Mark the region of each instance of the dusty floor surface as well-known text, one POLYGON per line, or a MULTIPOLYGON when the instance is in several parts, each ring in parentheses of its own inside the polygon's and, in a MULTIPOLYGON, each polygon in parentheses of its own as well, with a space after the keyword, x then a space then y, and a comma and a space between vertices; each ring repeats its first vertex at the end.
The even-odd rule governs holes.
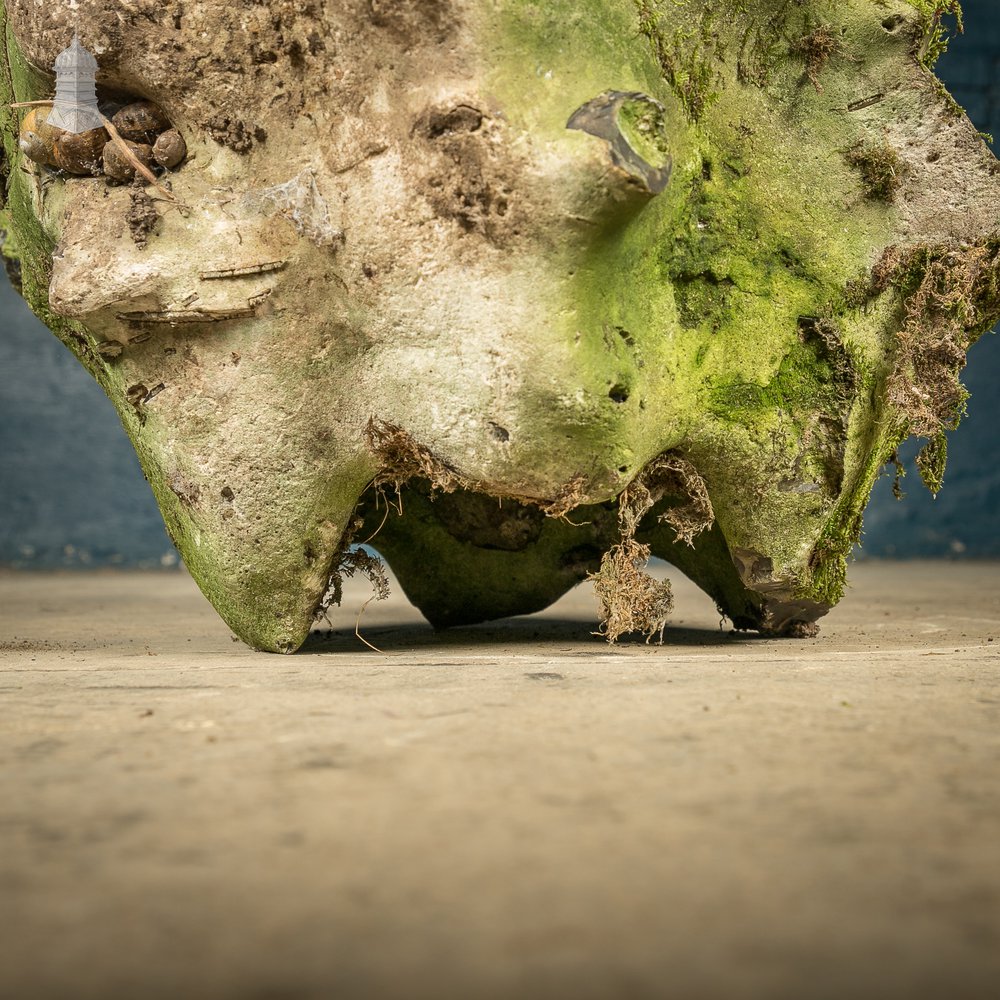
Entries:
POLYGON ((253 653, 236 643, 185 575, 0 575, 0 995, 18 998, 575 998, 992 998, 1000 974, 1000 564, 857 564, 851 592, 816 640, 764 641, 721 633, 711 603, 687 585, 678 586, 678 626, 665 647, 606 647, 591 636, 591 597, 581 590, 542 616, 435 636, 402 601, 368 608, 361 631, 385 652, 367 649, 352 634, 364 590, 352 589, 335 631, 290 659, 253 653))

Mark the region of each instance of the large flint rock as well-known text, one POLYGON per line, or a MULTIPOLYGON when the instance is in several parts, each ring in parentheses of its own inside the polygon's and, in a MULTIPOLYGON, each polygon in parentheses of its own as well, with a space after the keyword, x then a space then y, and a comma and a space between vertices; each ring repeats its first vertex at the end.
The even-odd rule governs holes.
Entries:
POLYGON ((439 625, 539 609, 598 566, 609 630, 656 629, 670 601, 637 572, 648 545, 697 580, 740 627, 799 633, 837 601, 872 483, 908 431, 930 439, 923 470, 939 486, 944 434, 962 410, 958 377, 969 343, 1000 315, 997 266, 1000 183, 995 159, 930 71, 943 4, 927 0, 360 0, 328 5, 81 1, 73 7, 7 0, 3 14, 9 69, 0 74, 3 102, 51 97, 48 69, 75 29, 98 58, 101 93, 152 98, 188 142, 189 160, 170 180, 178 205, 100 180, 56 177, 19 156, 12 112, 6 113, 7 249, 21 257, 24 296, 107 391, 122 416, 181 555, 204 591, 239 637, 263 650, 297 649, 337 573, 364 567, 344 549, 359 518, 378 529, 398 481, 402 502, 375 538, 414 601, 439 625))

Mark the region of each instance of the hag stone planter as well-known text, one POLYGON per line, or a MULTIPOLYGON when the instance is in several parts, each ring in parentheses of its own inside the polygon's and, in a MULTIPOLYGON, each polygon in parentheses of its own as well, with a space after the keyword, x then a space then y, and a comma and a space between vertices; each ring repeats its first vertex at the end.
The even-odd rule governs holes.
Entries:
POLYGON ((953 0, 375 0, 327 4, 80 0, 75 6, 8 0, 0 9, 7 45, 0 98, 7 103, 52 98, 52 62, 76 31, 98 59, 101 101, 152 99, 187 142, 189 158, 165 179, 173 194, 57 174, 24 159, 16 142, 20 111, 4 111, 7 255, 18 260, 24 297, 108 393, 133 441, 177 549, 204 592, 241 639, 262 650, 294 651, 347 572, 379 573, 374 559, 347 546, 370 536, 431 623, 447 625, 539 610, 594 572, 609 636, 662 629, 670 594, 641 573, 650 550, 693 578, 740 628, 801 635, 838 601, 871 486, 907 433, 928 439, 920 465, 931 488, 940 488, 947 431, 956 425, 965 399, 958 379, 968 345, 1000 316, 1000 177, 994 157, 930 70, 953 0))

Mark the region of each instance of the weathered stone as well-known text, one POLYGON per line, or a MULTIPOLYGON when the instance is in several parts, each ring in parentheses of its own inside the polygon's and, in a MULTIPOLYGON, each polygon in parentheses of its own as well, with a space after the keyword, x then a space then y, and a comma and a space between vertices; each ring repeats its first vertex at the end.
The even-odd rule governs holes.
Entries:
POLYGON ((959 374, 968 345, 1000 315, 997 161, 927 67, 940 45, 941 4, 930 0, 448 0, 251 7, 211 1, 184 7, 83 0, 71 11, 6 0, 10 74, 0 74, 5 100, 46 99, 52 84, 42 73, 79 25, 83 43, 100 40, 99 90, 148 93, 187 140, 190 155, 143 250, 127 239, 128 190, 20 170, 15 128, 7 128, 8 226, 22 259, 25 297, 77 354, 118 407, 184 562, 237 634, 259 648, 290 651, 301 643, 353 536, 384 551, 413 600, 440 624, 535 610, 602 564, 602 587, 625 586, 644 550, 671 560, 709 592, 738 626, 799 634, 837 601, 871 484, 909 429, 936 439, 960 413, 959 374), (426 499, 432 487, 477 498, 426 499), (117 358, 99 350, 109 340, 127 345, 117 358), (712 510, 712 526, 684 512, 712 510), (494 538, 482 496, 495 512, 494 538))

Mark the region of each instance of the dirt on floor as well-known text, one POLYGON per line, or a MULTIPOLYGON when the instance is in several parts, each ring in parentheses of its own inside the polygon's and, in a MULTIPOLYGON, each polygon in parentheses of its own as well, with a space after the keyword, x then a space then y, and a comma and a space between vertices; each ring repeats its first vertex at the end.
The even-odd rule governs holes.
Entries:
POLYGON ((581 587, 543 615, 438 634, 397 597, 366 610, 356 638, 356 617, 371 593, 363 580, 346 582, 344 608, 293 657, 254 653, 235 641, 184 573, 0 574, 0 996, 22 998, 504 998, 907 998, 986 998, 1000 978, 1000 567, 984 563, 866 563, 853 567, 851 592, 814 639, 761 639, 725 630, 709 600, 673 573, 676 608, 663 647, 605 643, 595 632, 593 595, 581 587))

